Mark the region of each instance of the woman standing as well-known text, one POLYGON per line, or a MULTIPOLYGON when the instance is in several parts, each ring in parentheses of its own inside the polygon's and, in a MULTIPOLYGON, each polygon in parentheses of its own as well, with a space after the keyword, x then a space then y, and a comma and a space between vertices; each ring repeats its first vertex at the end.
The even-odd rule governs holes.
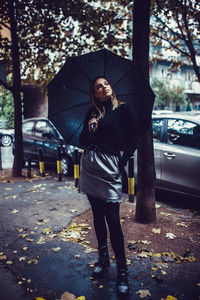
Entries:
POLYGON ((110 264, 107 243, 107 234, 106 221, 110 232, 111 244, 116 257, 118 276, 117 289, 120 294, 127 294, 129 290, 128 278, 124 245, 124 239, 120 221, 120 212, 119 214, 122 192, 122 178, 121 174, 128 160, 135 150, 137 145, 137 131, 134 111, 127 103, 117 100, 116 96, 108 80, 104 77, 97 77, 92 83, 90 89, 90 98, 92 106, 86 116, 83 129, 80 135, 80 143, 85 149, 81 159, 79 186, 80 191, 86 194, 91 205, 93 214, 95 231, 98 244, 99 258, 93 269, 93 275, 97 275, 102 274, 105 269, 110 264), (123 151, 123 156, 119 153, 123 151))

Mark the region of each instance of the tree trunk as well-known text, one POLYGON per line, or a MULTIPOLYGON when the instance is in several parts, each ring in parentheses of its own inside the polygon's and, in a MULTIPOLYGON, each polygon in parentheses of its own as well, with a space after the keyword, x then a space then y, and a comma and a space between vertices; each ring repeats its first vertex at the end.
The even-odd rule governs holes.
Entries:
POLYGON ((21 176, 22 169, 23 165, 23 151, 22 128, 22 114, 21 89, 21 83, 20 70, 19 53, 18 38, 17 34, 16 11, 17 1, 9 1, 9 9, 10 23, 11 31, 12 49, 12 53, 13 75, 13 87, 12 92, 13 90, 14 106, 15 116, 14 120, 15 132, 15 151, 13 167, 13 171, 12 173, 13 177, 17 177, 21 176))
MULTIPOLYGON (((137 222, 146 223, 150 223, 156 220, 155 197, 155 169, 153 148, 152 129, 151 126, 143 135, 139 142, 138 151, 138 163, 137 186, 137 194, 136 213, 135 218, 137 222)), ((149 26, 150 12, 151 0, 135 0, 133 10, 133 61, 138 63, 147 81, 149 81, 149 26)))

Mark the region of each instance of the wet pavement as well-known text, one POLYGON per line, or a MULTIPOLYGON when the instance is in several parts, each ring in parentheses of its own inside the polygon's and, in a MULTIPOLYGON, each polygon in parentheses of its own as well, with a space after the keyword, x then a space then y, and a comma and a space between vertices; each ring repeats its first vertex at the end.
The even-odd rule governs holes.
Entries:
MULTIPOLYGON (((0 300, 27 300, 42 297, 47 300, 59 300, 64 292, 70 292, 77 296, 85 296, 85 300, 116 300, 121 299, 116 293, 116 266, 113 260, 104 277, 96 279, 91 278, 91 269, 89 264, 97 258, 97 253, 78 243, 67 240, 60 234, 70 223, 73 218, 89 209, 89 205, 85 196, 77 193, 72 179, 65 179, 60 183, 55 175, 42 178, 36 175, 34 179, 17 182, 4 182, 0 186, 0 300)), ((129 273, 131 292, 125 299, 130 300, 143 298, 138 291, 148 291, 145 299, 161 300, 171 295, 180 300, 198 300, 200 295, 200 262, 178 264, 174 262, 164 264, 159 257, 139 259, 132 254, 129 273), (158 266, 159 263, 163 270, 168 269, 164 281, 160 279, 151 280, 152 267, 158 266)), ((87 224, 82 224, 82 226, 87 228, 87 224)))

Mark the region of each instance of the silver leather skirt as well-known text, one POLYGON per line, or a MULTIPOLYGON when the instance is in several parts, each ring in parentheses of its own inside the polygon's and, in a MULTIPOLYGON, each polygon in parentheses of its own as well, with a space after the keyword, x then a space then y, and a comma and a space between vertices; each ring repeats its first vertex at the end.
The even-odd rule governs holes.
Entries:
POLYGON ((83 153, 81 158, 80 167, 79 188, 79 192, 85 193, 87 195, 96 199, 101 199, 107 202, 121 202, 122 190, 122 179, 121 175, 119 171, 119 156, 102 153, 98 150, 86 149, 83 153))

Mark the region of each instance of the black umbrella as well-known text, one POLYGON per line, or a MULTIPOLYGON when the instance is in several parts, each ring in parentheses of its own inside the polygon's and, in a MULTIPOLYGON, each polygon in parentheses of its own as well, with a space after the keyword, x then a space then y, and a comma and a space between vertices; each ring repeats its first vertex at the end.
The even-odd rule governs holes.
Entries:
POLYGON ((100 76, 106 77, 111 84, 119 100, 127 102, 132 105, 135 109, 138 120, 138 125, 141 134, 147 129, 150 123, 152 110, 155 97, 149 85, 144 78, 137 65, 130 60, 121 57, 103 48, 102 50, 75 57, 70 57, 55 77, 48 86, 48 117, 60 132, 68 144, 80 147, 78 138, 81 131, 85 116, 89 108, 91 107, 89 97, 89 88, 90 84, 95 77, 100 76))

